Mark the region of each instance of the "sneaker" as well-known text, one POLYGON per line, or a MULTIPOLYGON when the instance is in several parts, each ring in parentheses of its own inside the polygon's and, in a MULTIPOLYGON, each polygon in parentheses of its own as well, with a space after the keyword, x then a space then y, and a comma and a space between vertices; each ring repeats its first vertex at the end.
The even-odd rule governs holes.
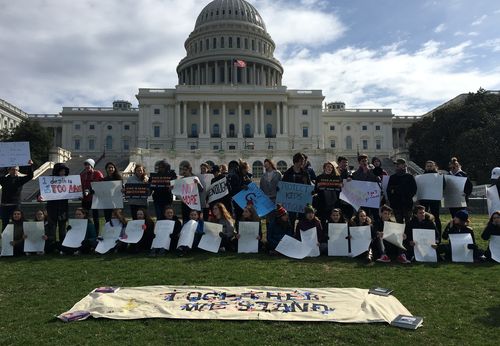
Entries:
POLYGON ((390 258, 386 255, 383 255, 375 261, 383 263, 389 263, 391 262, 390 258))
POLYGON ((226 252, 226 251, 225 247, 220 247, 219 250, 219 252, 223 252, 222 253, 226 252))
POLYGON ((407 264, 412 263, 407 259, 405 254, 402 254, 398 256, 397 259, 398 262, 403 264, 407 264))

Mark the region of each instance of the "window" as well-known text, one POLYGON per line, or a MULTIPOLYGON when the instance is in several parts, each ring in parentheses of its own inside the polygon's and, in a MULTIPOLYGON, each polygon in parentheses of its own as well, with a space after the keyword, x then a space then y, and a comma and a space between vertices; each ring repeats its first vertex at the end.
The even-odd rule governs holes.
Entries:
POLYGON ((330 148, 335 148, 336 146, 336 141, 334 140, 330 140, 330 148))
POLYGON ((287 164, 285 161, 279 161, 277 164, 277 169, 282 173, 283 173, 288 169, 287 164))
POLYGON ((191 109, 191 115, 196 115, 197 113, 197 109, 191 109))
POLYGON ((225 45, 224 38, 225 37, 221 37, 220 44, 221 48, 224 48, 225 45))
POLYGON ((245 124, 244 131, 244 136, 247 137, 251 137, 251 125, 249 124, 245 124))
POLYGON ((220 113, 219 109, 214 109, 213 111, 213 115, 219 115, 220 113))
POLYGON ((209 50, 210 49, 209 44, 209 39, 206 39, 206 43, 205 41, 206 45, 206 50, 209 50))
POLYGON ((230 150, 236 150, 236 145, 229 145, 228 148, 230 150))
POLYGON ((200 51, 201 53, 203 50, 203 42, 201 39, 199 43, 200 51))
POLYGON ((346 130, 349 131, 351 130, 351 127, 350 126, 346 126, 346 130))
POLYGON ((362 125, 362 131, 367 131, 367 125, 362 125))
POLYGON ((213 38, 213 48, 215 49, 217 46, 217 38, 213 38))
POLYGON ((160 109, 159 108, 155 108, 154 111, 154 115, 159 115, 160 113, 160 109))
POLYGON ((351 136, 347 136, 346 139, 346 149, 348 150, 352 150, 352 138, 351 136))
POLYGON ((220 137, 220 129, 219 124, 214 124, 213 127, 212 133, 212 137, 220 137))
POLYGON ((194 122, 191 126, 191 137, 198 137, 198 130, 196 122, 195 124, 194 122))
POLYGON ((80 150, 80 139, 75 139, 74 142, 74 150, 80 150))
POLYGON ((93 138, 89 139, 88 146, 89 151, 91 151, 95 150, 95 139, 91 139, 93 138))
POLYGON ((228 114, 231 115, 235 115, 235 110, 233 109, 229 109, 228 114))
POLYGON ((375 128, 376 131, 380 131, 381 130, 381 126, 380 125, 376 125, 375 128))
POLYGON ((308 110, 307 109, 303 109, 302 111, 302 115, 305 115, 303 116, 308 115, 308 110))
POLYGON ((241 44, 241 40, 240 37, 237 37, 236 42, 236 48, 240 48, 241 44))
POLYGON ((244 115, 251 115, 251 113, 250 109, 245 109, 244 111, 244 115))
POLYGON ((108 125, 107 128, 108 130, 112 130, 112 126, 110 125, 108 125))
POLYGON ((157 125, 153 127, 153 134, 154 132, 153 136, 156 138, 159 138, 160 136, 160 126, 157 126, 157 125))
POLYGON ((130 125, 126 124, 128 125, 124 125, 124 130, 126 130, 126 131, 130 130, 130 125))
POLYGON ((272 124, 267 124, 266 127, 266 137, 270 138, 271 137, 273 136, 273 129, 272 124))
POLYGON ((252 49, 254 52, 255 50, 255 40, 253 40, 251 41, 252 49))
POLYGON ((219 150, 220 149, 219 145, 213 145, 213 150, 219 150))
POLYGON ((302 136, 303 138, 307 138, 308 136, 308 127, 303 127, 302 130, 302 136))
POLYGON ((367 150, 368 148, 368 140, 362 140, 362 146, 363 150, 367 150))
POLYGON ((232 37, 229 37, 228 40, 228 48, 233 48, 233 41, 232 37))
POLYGON ((126 151, 130 150, 130 144, 128 139, 123 139, 122 144, 123 142, 123 150, 126 151))
POLYGON ((335 126, 334 125, 330 125, 330 131, 335 131, 335 126))
POLYGON ((229 127, 229 137, 234 137, 232 138, 236 137, 235 132, 235 126, 234 124, 230 124, 229 127))
POLYGON ((376 150, 381 150, 381 142, 383 142, 379 139, 377 139, 376 142, 376 150))
POLYGON ((248 38, 245 38, 244 41, 244 48, 247 49, 249 48, 248 42, 248 38))
POLYGON ((255 161, 252 166, 252 171, 254 179, 255 178, 261 178, 263 174, 263 163, 260 161, 255 161))
POLYGON ((266 115, 270 116, 271 114, 272 116, 272 110, 270 109, 266 109, 266 115))
POLYGON ((80 130, 81 126, 80 124, 75 124, 74 127, 75 130, 80 130))
POLYGON ((89 130, 95 130, 95 125, 94 124, 90 124, 89 126, 89 130))
POLYGON ((106 139, 106 149, 108 150, 112 150, 113 148, 113 140, 112 136, 107 136, 106 139))

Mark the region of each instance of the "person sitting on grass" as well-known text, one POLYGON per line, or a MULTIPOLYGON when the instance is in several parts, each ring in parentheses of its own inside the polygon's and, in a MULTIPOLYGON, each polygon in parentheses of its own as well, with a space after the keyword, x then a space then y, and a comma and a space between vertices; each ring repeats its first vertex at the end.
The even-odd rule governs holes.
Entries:
POLYGON ((129 244, 129 250, 133 253, 145 252, 150 251, 154 237, 155 237, 154 233, 155 223, 149 215, 146 209, 141 208, 136 211, 137 220, 144 220, 145 222, 142 228, 144 232, 142 237, 137 244, 129 244))
MULTIPOLYGON (((476 244, 473 229, 469 225, 470 221, 468 211, 464 209, 456 212, 454 218, 448 223, 441 237, 445 240, 449 240, 449 234, 471 234, 473 244, 468 244, 467 248, 473 251, 473 255, 474 261, 479 261, 483 254, 476 244)), ((448 260, 452 260, 451 244, 445 244, 439 248, 441 253, 444 253, 445 258, 448 260)))
MULTIPOLYGON (((422 205, 417 205, 414 209, 410 222, 406 224, 405 231, 406 238, 403 244, 407 250, 407 254, 409 258, 414 259, 414 247, 416 244, 413 238, 413 230, 418 229, 429 229, 434 230, 435 234, 435 244, 431 245, 434 249, 438 249, 438 247, 441 242, 441 238, 440 233, 435 223, 435 219, 433 215, 426 211, 426 207, 422 205)), ((438 255, 438 259, 440 258, 438 255)))
POLYGON ((24 221, 24 213, 19 209, 15 209, 12 214, 11 220, 11 224, 13 224, 13 240, 9 243, 13 246, 14 256, 20 256, 24 255, 24 241, 26 238, 23 227, 24 221))
MULTIPOLYGON (((407 258, 404 250, 389 242, 383 239, 384 233, 384 222, 395 222, 392 208, 388 207, 387 205, 383 205, 380 209, 380 220, 375 221, 372 230, 372 246, 374 257, 377 258, 376 262, 387 263, 391 263, 391 257, 395 257, 399 263, 405 264, 409 264, 410 262, 407 258)), ((406 239, 406 235, 404 234, 402 239, 406 239)))
POLYGON ((216 203, 212 208, 212 217, 211 222, 217 223, 223 226, 223 230, 218 234, 222 239, 220 250, 221 252, 230 251, 235 251, 236 247, 236 235, 234 227, 234 221, 230 214, 222 203, 216 203))
MULTIPOLYGON (((191 248, 187 246, 183 245, 182 246, 178 246, 176 250, 176 254, 181 257, 187 254, 192 249, 197 249, 199 243, 204 233, 203 228, 204 222, 202 216, 204 215, 199 211, 195 210, 191 210, 189 215, 190 221, 197 221, 197 227, 194 236, 193 244, 191 248)), ((180 232, 179 235, 180 238, 180 232)))
MULTIPOLYGON (((61 245, 60 255, 76 255, 93 253, 93 252, 97 245, 96 235, 96 231, 95 227, 93 223, 89 218, 88 211, 80 207, 75 209, 75 219, 81 220, 86 219, 88 220, 86 232, 84 240, 79 248, 72 248, 66 247, 61 245)), ((71 226, 69 224, 67 227, 67 231, 71 230, 71 226)))
MULTIPOLYGON (((171 240, 169 250, 174 251, 177 249, 177 245, 182 227, 181 222, 175 214, 175 212, 172 206, 167 206, 164 208, 162 220, 173 221, 174 223, 174 229, 170 236, 171 240)), ((166 254, 167 250, 163 248, 152 248, 150 252, 150 256, 153 257, 158 255, 163 256, 166 254)))
POLYGON ((42 237, 45 241, 45 245, 44 250, 43 252, 39 252, 36 254, 41 255, 51 253, 55 247, 55 239, 51 239, 49 238, 50 232, 48 222, 47 212, 44 210, 40 209, 36 211, 34 221, 37 222, 43 222, 44 224, 44 234, 42 237))
POLYGON ((274 213, 276 215, 272 218, 267 230, 266 236, 267 242, 267 249, 270 255, 274 255, 278 253, 275 250, 282 238, 286 235, 293 237, 294 233, 293 228, 290 222, 288 214, 285 208, 281 205, 277 203, 276 209, 274 213))
POLYGON ((245 208, 243 208, 242 214, 240 218, 237 222, 236 227, 237 230, 236 239, 240 240, 239 227, 239 223, 242 222, 258 222, 259 224, 259 233, 257 238, 259 241, 259 249, 261 248, 261 244, 260 242, 262 238, 261 220, 256 210, 251 201, 250 200, 245 208))
MULTIPOLYGON (((349 222, 349 227, 355 227, 370 226, 370 229, 372 229, 372 222, 371 218, 367 215, 366 211, 360 208, 357 213, 353 216, 349 222)), ((370 265, 373 261, 373 252, 370 246, 367 250, 367 251, 355 257, 358 258, 365 258, 370 265)), ((349 234, 348 239, 352 239, 352 238, 349 234)))
MULTIPOLYGON (((490 240, 491 236, 500 236, 500 211, 495 211, 491 216, 481 236, 483 240, 487 241, 490 240)), ((488 248, 485 253, 486 258, 491 261, 492 257, 491 252, 488 245, 488 248)))
POLYGON ((327 250, 327 240, 324 234, 321 222, 316 216, 316 211, 312 205, 308 204, 304 209, 304 213, 305 217, 297 223, 295 231, 295 235, 296 239, 301 240, 301 231, 307 232, 314 228, 317 234, 317 239, 321 254, 327 250))
MULTIPOLYGON (((123 214, 123 213, 122 209, 113 209, 112 212, 110 221, 106 223, 105 228, 105 230, 111 228, 109 227, 113 228, 120 229, 120 235, 118 236, 122 237, 125 233, 125 230, 127 225, 127 221, 123 214)), ((124 250, 123 243, 120 243, 117 239, 117 243, 114 249, 114 253, 120 252, 124 250)), ((98 237, 99 241, 100 240, 104 239, 102 237, 98 237)), ((107 253, 111 253, 112 251, 111 250, 107 253)))

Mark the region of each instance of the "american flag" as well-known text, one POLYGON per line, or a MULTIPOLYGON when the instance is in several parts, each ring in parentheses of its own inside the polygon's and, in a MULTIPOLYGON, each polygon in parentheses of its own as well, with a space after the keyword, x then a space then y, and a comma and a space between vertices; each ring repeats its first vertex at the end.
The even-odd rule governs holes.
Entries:
POLYGON ((236 59, 234 61, 234 66, 240 68, 245 68, 247 66, 245 61, 236 59))

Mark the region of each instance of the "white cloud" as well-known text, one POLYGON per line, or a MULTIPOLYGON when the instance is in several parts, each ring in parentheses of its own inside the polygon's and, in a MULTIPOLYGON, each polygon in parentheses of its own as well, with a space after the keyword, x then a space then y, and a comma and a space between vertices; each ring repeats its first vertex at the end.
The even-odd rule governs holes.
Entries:
POLYGON ((469 32, 468 35, 469 36, 477 36, 480 34, 477 32, 471 31, 473 32, 469 32))
POLYGON ((500 52, 500 38, 495 38, 497 39, 491 39, 476 45, 476 47, 481 48, 489 48, 494 52, 500 52))
POLYGON ((446 30, 446 26, 443 22, 442 24, 438 25, 434 30, 435 33, 440 33, 446 30))
POLYGON ((485 15, 483 15, 477 19, 473 22, 472 21, 471 26, 477 26, 483 23, 483 21, 489 16, 485 15))

